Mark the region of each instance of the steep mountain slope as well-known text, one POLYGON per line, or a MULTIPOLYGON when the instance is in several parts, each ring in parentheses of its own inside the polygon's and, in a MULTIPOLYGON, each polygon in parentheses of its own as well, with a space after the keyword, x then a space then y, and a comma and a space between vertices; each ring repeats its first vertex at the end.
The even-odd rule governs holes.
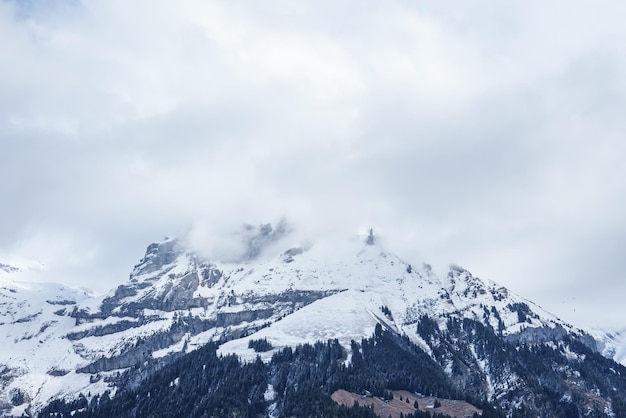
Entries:
MULTIPOLYGON (((205 260, 174 238, 150 245, 140 263, 133 269, 128 282, 99 299, 58 287, 17 289, 18 284, 6 284, 2 291, 7 302, 0 331, 13 348, 2 350, 0 358, 2 392, 0 402, 5 414, 34 413, 54 398, 74 398, 80 393, 88 396, 137 387, 141 381, 172 361, 210 342, 219 342, 218 354, 236 353, 243 361, 253 361, 259 354, 265 362, 284 347, 336 339, 345 351, 347 365, 354 354, 353 342, 372 335, 378 323, 391 334, 405 337, 438 364, 460 390, 476 398, 493 401, 508 409, 523 404, 536 409, 537 399, 522 395, 532 389, 520 369, 509 367, 482 341, 492 339, 492 346, 522 349, 531 346, 548 347, 571 359, 603 349, 594 339, 495 283, 482 281, 460 267, 453 267, 441 278, 427 264, 411 265, 379 247, 373 234, 347 243, 307 247, 283 245, 285 230, 266 225, 247 229, 245 250, 240 260, 228 263, 205 260), (250 347, 251 340, 266 339, 273 348, 260 354, 250 347)), ((583 379, 580 390, 561 393, 585 398, 594 386, 583 379)), ((561 372, 575 377, 577 370, 569 364, 561 372)), ((611 411, 610 400, 592 407, 611 411)))
POLYGON ((69 385, 68 392, 49 384, 54 379, 68 374, 81 358, 70 341, 61 336, 74 328, 75 320, 63 314, 67 309, 89 298, 88 294, 57 284, 48 284, 17 282, 0 278, 0 338, 2 342, 0 350, 0 411, 7 411, 13 408, 13 414, 18 415, 25 411, 31 399, 47 399, 51 396, 65 395, 73 396, 90 382, 86 378, 86 384, 69 385))
POLYGON ((602 348, 601 352, 605 356, 613 359, 617 362, 625 366, 626 366, 626 329, 619 330, 615 331, 598 329, 590 330, 590 333, 602 348))

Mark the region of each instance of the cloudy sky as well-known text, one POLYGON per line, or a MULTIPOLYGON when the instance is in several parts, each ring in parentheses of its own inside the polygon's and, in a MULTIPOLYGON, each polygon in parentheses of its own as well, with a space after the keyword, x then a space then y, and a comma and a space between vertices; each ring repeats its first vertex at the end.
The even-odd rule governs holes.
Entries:
POLYGON ((352 233, 374 225, 390 248, 408 259, 460 264, 479 276, 498 281, 576 325, 626 327, 626 272, 623 266, 626 238, 626 34, 623 28, 626 3, 618 1, 495 2, 491 1, 326 1, 0 0, 0 262, 38 261, 46 267, 40 277, 104 291, 124 281, 150 242, 194 230, 210 235, 243 221, 257 223, 284 217, 309 234, 352 233))

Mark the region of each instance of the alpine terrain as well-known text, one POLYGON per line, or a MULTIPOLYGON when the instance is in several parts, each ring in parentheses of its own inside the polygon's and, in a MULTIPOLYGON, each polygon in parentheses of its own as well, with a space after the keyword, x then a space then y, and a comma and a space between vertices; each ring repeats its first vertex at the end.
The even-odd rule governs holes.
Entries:
POLYGON ((126 283, 97 298, 62 285, 26 283, 19 280, 19 269, 0 263, 0 415, 5 416, 85 417, 210 416, 369 416, 430 416, 434 413, 452 416, 626 417, 626 368, 612 358, 624 354, 617 334, 597 332, 593 335, 571 326, 498 284, 480 279, 458 265, 439 275, 427 264, 411 264, 386 251, 374 233, 342 243, 317 243, 310 245, 290 245, 286 226, 246 227, 240 235, 245 250, 236 258, 223 263, 194 251, 183 240, 169 239, 150 245, 126 283))

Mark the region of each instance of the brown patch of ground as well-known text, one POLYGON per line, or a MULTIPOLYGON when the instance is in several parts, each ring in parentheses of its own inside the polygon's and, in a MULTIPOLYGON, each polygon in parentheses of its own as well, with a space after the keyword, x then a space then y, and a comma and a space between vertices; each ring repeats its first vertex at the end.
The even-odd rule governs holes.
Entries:
POLYGON ((355 401, 360 405, 373 408, 375 413, 382 418, 399 418, 400 413, 407 414, 415 412, 415 402, 418 402, 419 410, 445 414, 457 418, 471 418, 475 413, 482 414, 481 410, 466 402, 457 400, 439 399, 441 406, 434 408, 435 401, 438 398, 421 396, 407 391, 393 391, 394 396, 393 400, 386 401, 376 397, 360 395, 343 390, 338 390, 331 395, 332 399, 339 404, 345 405, 349 407, 353 406, 355 401))

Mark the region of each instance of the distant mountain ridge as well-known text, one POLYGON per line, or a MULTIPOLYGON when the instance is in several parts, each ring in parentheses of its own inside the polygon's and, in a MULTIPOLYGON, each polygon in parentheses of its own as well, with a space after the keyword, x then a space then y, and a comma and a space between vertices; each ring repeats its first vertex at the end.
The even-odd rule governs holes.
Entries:
POLYGON ((7 273, 15 273, 20 271, 20 269, 16 267, 6 264, 0 262, 0 271, 3 271, 7 273))
MULTIPOLYGON (((0 355, 0 407, 4 415, 34 414, 52 400, 109 394, 136 387, 166 365, 213 341, 220 355, 236 354, 241 360, 253 362, 258 356, 267 363, 283 348, 335 339, 345 352, 348 365, 354 354, 354 343, 373 336, 377 327, 406 339, 436 362, 459 390, 513 412, 516 404, 537 411, 542 398, 528 379, 525 369, 507 363, 492 347, 526 353, 520 362, 527 363, 534 349, 546 349, 563 370, 557 375, 544 378, 567 397, 591 400, 596 380, 580 379, 576 364, 606 351, 606 342, 562 321, 532 303, 491 282, 481 280, 459 266, 452 266, 444 277, 437 276, 428 264, 411 264, 385 251, 371 230, 368 236, 335 245, 287 246, 273 253, 264 250, 280 248, 286 230, 265 225, 246 228, 246 245, 241 260, 228 263, 209 260, 188 249, 181 240, 169 239, 149 245, 143 259, 135 266, 127 282, 98 299, 58 285, 23 285, 6 281, 0 288, 0 338, 10 344, 0 355), (250 341, 267 340, 272 348, 259 353, 250 341)), ((608 394, 594 401, 590 410, 606 410, 609 417, 616 406, 608 394)))

